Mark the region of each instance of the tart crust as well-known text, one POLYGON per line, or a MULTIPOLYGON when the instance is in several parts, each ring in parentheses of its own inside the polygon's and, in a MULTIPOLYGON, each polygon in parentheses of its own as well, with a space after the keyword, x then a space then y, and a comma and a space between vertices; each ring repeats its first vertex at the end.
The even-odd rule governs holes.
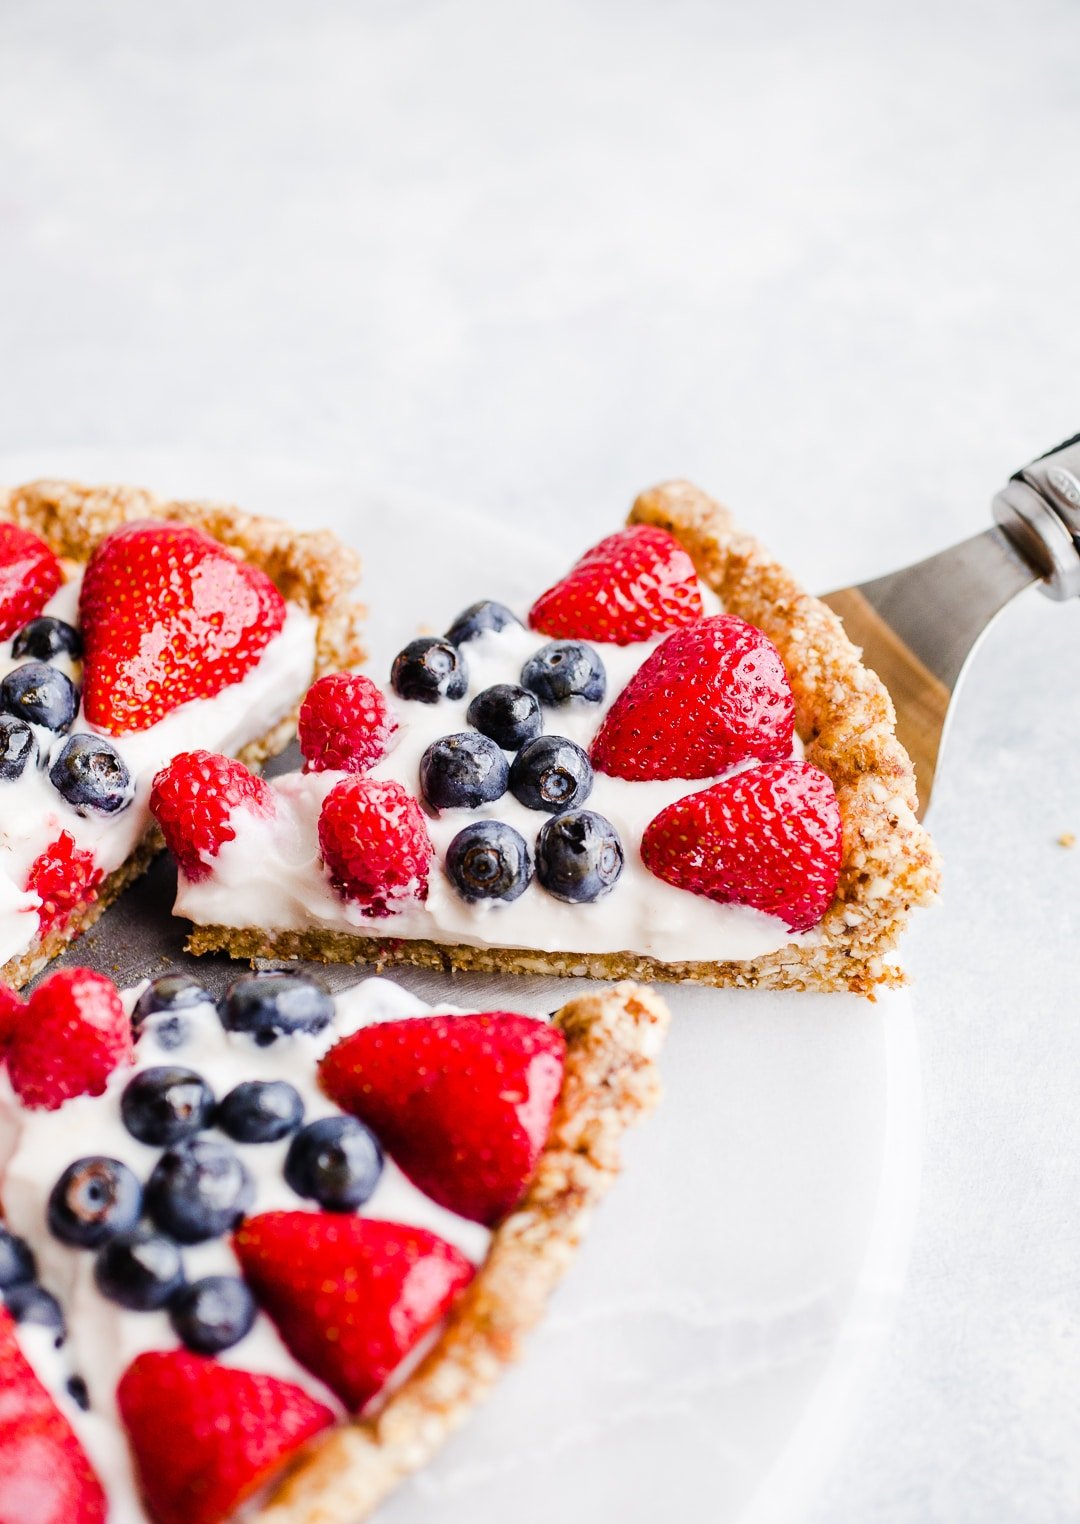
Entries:
POLYGON ((808 759, 827 773, 835 785, 843 824, 843 860, 837 894, 812 940, 745 961, 665 961, 628 952, 581 955, 538 950, 481 948, 401 938, 364 936, 324 929, 274 932, 254 927, 194 926, 187 943, 191 952, 224 951, 237 958, 288 958, 418 965, 454 971, 490 971, 697 982, 712 985, 872 993, 877 986, 903 983, 905 975, 890 957, 914 907, 931 902, 939 887, 940 863, 931 839, 917 818, 914 766, 896 736, 893 704, 881 680, 863 664, 836 614, 809 593, 757 540, 738 529, 727 509, 688 482, 672 481, 643 492, 632 508, 628 522, 654 524, 669 530, 688 550, 703 581, 717 593, 726 609, 762 629, 780 650, 796 700, 796 726, 808 759))
POLYGON ((496 1228, 485 1261, 449 1318, 437 1344, 373 1417, 340 1425, 312 1445, 254 1517, 260 1524, 360 1524, 403 1478, 424 1466, 492 1386, 504 1367, 517 1357, 523 1336, 541 1318, 549 1296, 574 1257, 593 1210, 621 1170, 620 1143, 626 1129, 651 1111, 660 1095, 655 1059, 670 1017, 657 995, 630 982, 574 998, 557 1012, 553 1022, 565 1033, 567 1045, 562 1094, 531 1187, 522 1204, 496 1228))
MULTIPOLYGON (((42 537, 62 560, 85 563, 101 539, 124 523, 145 519, 180 522, 197 527, 267 573, 283 595, 317 619, 316 661, 312 676, 360 662, 366 653, 360 636, 365 609, 352 597, 360 572, 360 557, 329 531, 298 531, 278 520, 252 515, 230 506, 200 501, 165 500, 142 488, 119 485, 89 487, 68 481, 41 480, 0 492, 0 521, 14 522, 42 537)), ((99 885, 93 900, 78 909, 63 927, 53 930, 0 968, 0 979, 18 988, 27 982, 80 933, 87 929, 133 880, 142 874, 164 843, 153 824, 126 861, 99 885)), ((285 748, 295 732, 297 708, 238 753, 247 765, 257 766, 285 748)))

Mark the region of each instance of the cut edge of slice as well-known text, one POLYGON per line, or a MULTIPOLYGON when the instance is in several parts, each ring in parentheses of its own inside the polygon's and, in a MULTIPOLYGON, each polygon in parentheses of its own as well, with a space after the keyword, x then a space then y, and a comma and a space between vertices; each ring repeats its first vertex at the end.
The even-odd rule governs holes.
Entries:
POLYGON ((524 1335, 538 1322, 553 1291, 579 1247, 593 1210, 620 1172, 622 1134, 653 1109, 660 1095, 656 1059, 670 1016, 657 994, 627 982, 575 998, 558 1010, 553 1021, 567 1037, 566 1063, 561 1094, 549 1134, 525 1199, 495 1230, 486 1259, 449 1316, 437 1343, 373 1418, 339 1425, 311 1446, 254 1516, 251 1524, 358 1524, 407 1476, 423 1467, 492 1387, 505 1366, 517 1358, 524 1335))

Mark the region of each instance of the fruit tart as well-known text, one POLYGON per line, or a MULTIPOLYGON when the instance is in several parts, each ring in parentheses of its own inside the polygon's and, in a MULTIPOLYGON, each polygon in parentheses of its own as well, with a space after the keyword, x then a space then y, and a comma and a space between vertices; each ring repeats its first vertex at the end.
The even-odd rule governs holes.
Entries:
POLYGON ((28 999, 0 992, 5 1058, 0 1085, 0 1524, 222 1524, 238 1515, 267 1524, 358 1524, 403 1477, 423 1465, 514 1356, 576 1248, 593 1208, 618 1172, 621 1135, 657 1098, 656 1056, 668 1017, 652 993, 629 983, 572 1000, 548 1021, 513 1012, 432 1010, 387 980, 371 979, 333 998, 317 981, 293 973, 243 974, 218 1002, 191 976, 166 975, 122 997, 104 975, 80 968, 52 972, 28 999))
POLYGON ((359 571, 356 557, 328 533, 299 533, 281 523, 206 503, 161 501, 140 489, 41 482, 0 493, 0 977, 18 987, 90 923, 145 866, 161 842, 147 809, 152 778, 174 754, 200 744, 256 764, 284 747, 293 732, 296 706, 314 675, 360 659, 359 608, 349 600, 359 571))
POLYGON ((914 769, 896 738, 891 700, 827 607, 804 591, 721 507, 688 483, 669 483, 640 496, 625 527, 590 550, 525 612, 488 600, 467 607, 442 635, 413 638, 399 653, 384 685, 358 672, 324 677, 309 690, 298 721, 304 770, 262 785, 233 764, 198 753, 177 758, 156 780, 151 805, 181 868, 176 912, 193 923, 188 947, 236 956, 417 963, 450 969, 536 972, 862 992, 902 980, 893 951, 912 907, 932 900, 938 884, 937 853, 915 814, 914 769))

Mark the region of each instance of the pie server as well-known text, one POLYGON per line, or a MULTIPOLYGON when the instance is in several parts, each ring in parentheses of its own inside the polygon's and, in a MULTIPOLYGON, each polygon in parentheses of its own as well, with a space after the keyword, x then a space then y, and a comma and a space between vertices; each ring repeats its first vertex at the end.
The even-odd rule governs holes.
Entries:
POLYGON ((954 698, 975 647, 998 614, 1020 593, 1037 582, 1047 596, 1059 602, 1080 595, 1080 438, 1080 433, 1017 471, 992 500, 994 526, 916 564, 856 586, 825 595, 824 600, 843 620, 847 633, 888 688, 897 710, 897 735, 915 763, 921 816, 928 806, 954 698))

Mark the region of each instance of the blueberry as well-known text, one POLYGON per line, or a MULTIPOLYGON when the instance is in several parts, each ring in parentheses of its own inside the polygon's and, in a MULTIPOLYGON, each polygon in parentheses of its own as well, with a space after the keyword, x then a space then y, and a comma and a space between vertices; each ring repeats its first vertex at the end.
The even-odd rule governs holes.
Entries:
POLYGON ((259 1046, 269 1046, 279 1037, 303 1033, 315 1034, 325 1029, 334 1017, 334 1001, 325 986, 311 978, 279 971, 243 974, 228 990, 220 1008, 220 1019, 226 1030, 248 1033, 259 1046))
POLYGON ((235 1140, 244 1143, 263 1143, 277 1141, 297 1129, 303 1118, 304 1104, 300 1095, 292 1085, 284 1081, 244 1081, 230 1091, 219 1105, 216 1117, 217 1126, 235 1140))
POLYGON ((426 749, 420 761, 419 776, 422 796, 433 809, 472 808, 499 798, 506 792, 509 770, 505 756, 497 744, 487 736, 469 731, 439 738, 426 749))
POLYGON ((209 1125, 214 1106, 214 1095, 200 1074, 185 1067, 157 1066, 141 1070, 128 1082, 121 1096, 120 1105, 121 1118, 129 1133, 141 1142, 156 1146, 168 1146, 194 1134, 209 1125))
POLYGON ((553 814, 580 806, 588 797, 593 787, 593 770, 586 754, 577 744, 563 737, 542 735, 533 740, 517 754, 510 769, 509 784, 514 797, 529 809, 546 811, 553 814))
POLYGON ((257 1310, 253 1295, 241 1278, 227 1275, 212 1275, 183 1286, 173 1297, 169 1306, 169 1315, 174 1331, 189 1350, 211 1356, 235 1345, 252 1329, 257 1310))
POLYGON ((28 764, 37 756, 37 743, 30 725, 24 720, 8 715, 0 715, 0 780, 12 781, 20 777, 28 764))
POLYGON ((540 734, 543 724, 539 701, 534 694, 515 684, 497 684, 482 691, 473 698, 467 712, 468 723, 493 740, 504 750, 515 751, 540 734))
POLYGON ((42 616, 31 619, 18 633, 13 643, 12 654, 16 659, 28 658, 48 663, 60 655, 66 655, 76 660, 82 657, 82 641, 79 631, 66 622, 50 616, 42 616))
POLYGON ((82 815, 91 813, 115 814, 131 805, 134 795, 134 787, 129 770, 117 750, 104 738, 80 733, 69 737, 50 767, 49 775, 51 782, 64 799, 82 815))
POLYGON ((287 1154, 284 1171, 286 1182, 301 1197, 313 1199, 330 1211, 349 1211, 365 1203, 374 1192, 383 1168, 382 1151, 374 1135, 359 1121, 349 1116, 341 1115, 323 1118, 307 1124, 294 1136, 287 1154))
POLYGON ((570 902, 593 902, 609 892, 620 876, 624 861, 624 852, 616 830, 606 818, 590 810, 574 810, 556 816, 543 825, 536 842, 536 874, 543 887, 556 898, 570 902))
POLYGON ((73 1375, 67 1380, 66 1389, 70 1398, 81 1411, 88 1412, 90 1408, 90 1401, 88 1389, 85 1381, 81 1376, 73 1375))
POLYGON ((456 646, 475 638, 486 631, 498 631, 511 625, 520 626, 521 622, 514 613, 503 604, 490 600, 481 600, 472 604, 458 615, 446 633, 446 639, 456 646))
POLYGON ((77 1160, 63 1172, 50 1193, 47 1211, 48 1224, 53 1235, 65 1243, 78 1247, 97 1248, 111 1237, 134 1227, 140 1216, 142 1204, 142 1188, 136 1176, 128 1166, 116 1159, 99 1156, 89 1156, 77 1160))
POLYGON ((147 1311, 164 1307, 184 1283, 183 1263, 178 1245, 163 1234, 142 1227, 119 1235, 107 1242, 98 1252, 94 1266, 95 1282, 104 1296, 130 1310, 147 1311))
POLYGON ((141 994, 135 1006, 132 1017, 136 1037, 140 1038, 145 1032, 149 1032, 160 1047, 168 1051, 181 1047, 189 1036, 189 1024, 182 1013, 201 1006, 214 1006, 213 998, 205 987, 196 980, 186 975, 170 974, 155 979, 141 994))
POLYGON ((65 732, 73 721, 78 709, 78 693, 70 679, 58 669, 40 662, 28 662, 10 671, 0 684, 0 709, 33 724, 37 724, 59 733, 65 732))
POLYGON ((581 642, 554 641, 539 649, 525 664, 520 675, 523 686, 533 692, 543 704, 558 706, 575 699, 591 702, 601 702, 606 690, 606 673, 600 658, 593 648, 581 642))
POLYGON ((391 674, 391 682, 394 689, 402 698, 432 704, 443 698, 460 699, 466 692, 468 680, 467 668, 463 655, 449 640, 437 637, 421 637, 410 642, 394 659, 391 674))
POLYGON ((469 824, 453 838, 446 853, 446 871, 461 897, 470 902, 486 899, 512 901, 519 897, 532 877, 532 866, 526 842, 516 830, 501 821, 481 820, 469 824))
POLYGON ((66 1335, 64 1316, 59 1303, 53 1295, 35 1282, 26 1282, 10 1288, 4 1293, 4 1303, 16 1323, 42 1326, 54 1333, 57 1348, 62 1344, 66 1335))
POLYGON ((159 1228, 182 1243, 193 1244, 223 1235, 237 1225, 252 1205, 254 1198, 254 1183, 234 1149, 225 1143, 209 1137, 188 1138, 168 1149, 153 1170, 146 1187, 146 1205, 150 1215, 159 1228))
POLYGON ((33 1279, 36 1272, 34 1256, 28 1244, 21 1238, 13 1234, 0 1223, 0 1292, 4 1292, 9 1288, 33 1279))

